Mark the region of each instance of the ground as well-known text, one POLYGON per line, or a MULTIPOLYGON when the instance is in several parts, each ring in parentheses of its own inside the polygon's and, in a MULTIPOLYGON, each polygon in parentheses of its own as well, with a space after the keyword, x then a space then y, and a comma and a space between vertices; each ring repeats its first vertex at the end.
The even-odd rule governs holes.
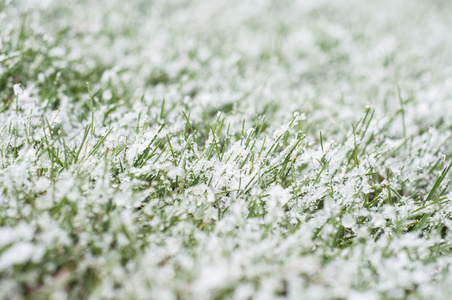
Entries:
POLYGON ((452 2, 436 0, 365 1, 175 0, 97 0, 40 1, 36 0, 0 1, 0 299, 448 299, 452 291, 452 194, 449 186, 452 148, 452 41, 450 37, 452 2))

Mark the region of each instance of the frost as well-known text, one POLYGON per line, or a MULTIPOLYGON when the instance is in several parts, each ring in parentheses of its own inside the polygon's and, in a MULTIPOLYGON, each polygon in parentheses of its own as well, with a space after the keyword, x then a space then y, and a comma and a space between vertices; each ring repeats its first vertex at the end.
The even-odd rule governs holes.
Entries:
POLYGON ((360 292, 353 291, 350 295, 349 298, 351 300, 375 300, 379 299, 379 297, 378 293, 374 292, 375 291, 360 292))
POLYGON ((268 189, 269 197, 268 203, 270 207, 271 208, 277 207, 275 206, 277 205, 284 205, 289 201, 290 197, 290 193, 287 189, 283 189, 281 186, 277 185, 275 185, 268 189))
POLYGON ((352 215, 348 214, 347 214, 343 216, 342 221, 342 225, 346 228, 351 228, 355 223, 352 215))
POLYGON ((1 248, 15 241, 23 239, 27 240, 31 240, 33 233, 33 229, 31 226, 24 224, 20 224, 19 226, 11 228, 5 227, 0 227, 0 248, 1 248))
POLYGON ((0 267, 7 277, 0 281, 0 299, 42 298, 147 299, 450 299, 452 228, 451 144, 452 70, 448 65, 452 40, 443 38, 450 32, 452 2, 430 3, 419 1, 284 1, 183 1, 128 1, 126 5, 117 0, 83 1, 47 1, 23 0, 8 2, 0 8, 0 72, 2 77, 0 99, 0 267))
POLYGON ((14 93, 17 97, 18 96, 21 94, 22 94, 23 91, 21 87, 20 88, 20 84, 15 84, 14 87, 14 93))
POLYGON ((381 227, 385 225, 386 224, 386 220, 381 215, 377 214, 375 214, 372 219, 372 224, 376 227, 381 227))
POLYGON ((49 55, 55 57, 61 57, 65 55, 66 49, 62 47, 56 47, 49 50, 49 55))
POLYGON ((16 244, 15 244, 3 252, 0 256, 0 270, 4 270, 12 266, 19 264, 25 263, 31 260, 36 261, 40 259, 43 254, 43 250, 42 247, 38 247, 28 242, 21 242, 16 244))
POLYGON ((184 175, 184 170, 181 168, 171 168, 169 172, 167 174, 168 177, 172 179, 174 179, 178 177, 180 177, 184 175))

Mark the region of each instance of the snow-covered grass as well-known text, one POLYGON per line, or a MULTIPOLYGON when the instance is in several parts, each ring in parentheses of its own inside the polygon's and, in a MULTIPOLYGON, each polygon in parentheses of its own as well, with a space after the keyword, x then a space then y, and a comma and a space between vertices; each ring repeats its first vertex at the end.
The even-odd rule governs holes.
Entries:
POLYGON ((401 0, 397 1, 198 0, 66 1, 0 0, 0 299, 449 299, 452 292, 452 192, 449 186, 452 149, 452 22, 450 1, 401 0))

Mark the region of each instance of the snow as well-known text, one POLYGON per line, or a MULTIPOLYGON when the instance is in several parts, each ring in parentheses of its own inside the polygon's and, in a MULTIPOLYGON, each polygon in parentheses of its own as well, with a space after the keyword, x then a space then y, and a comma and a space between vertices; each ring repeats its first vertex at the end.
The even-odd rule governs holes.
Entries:
POLYGON ((448 1, 297 1, 200 0, 192 1, 49 1, 21 0, 0 3, 0 261, 0 271, 7 275, 0 283, 0 298, 11 299, 33 298, 280 299, 448 299, 450 295, 452 234, 450 173, 441 178, 451 162, 452 95, 451 40, 445 38, 452 26, 448 1))

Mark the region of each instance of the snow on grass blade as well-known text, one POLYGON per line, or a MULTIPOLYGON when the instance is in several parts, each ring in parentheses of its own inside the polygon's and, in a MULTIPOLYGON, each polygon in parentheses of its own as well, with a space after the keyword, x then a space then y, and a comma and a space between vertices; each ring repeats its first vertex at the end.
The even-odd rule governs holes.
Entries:
POLYGON ((451 40, 443 38, 450 32, 452 4, 445 1, 295 1, 162 1, 58 1, 0 1, 0 299, 442 299, 450 299, 452 232, 452 192, 450 182, 452 163, 452 100, 451 40))

